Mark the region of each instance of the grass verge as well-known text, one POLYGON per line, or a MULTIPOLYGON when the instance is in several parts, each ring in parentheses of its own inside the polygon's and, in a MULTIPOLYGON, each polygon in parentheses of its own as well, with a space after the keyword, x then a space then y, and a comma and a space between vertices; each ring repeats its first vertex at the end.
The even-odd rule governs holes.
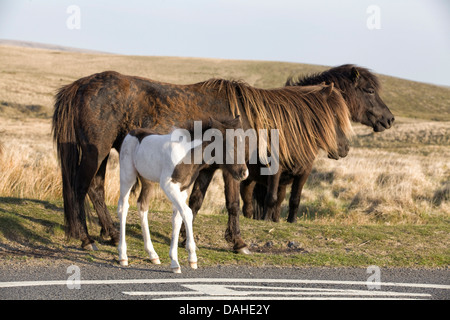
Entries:
MULTIPOLYGON (((230 246, 224 239, 227 218, 227 214, 215 213, 213 214, 200 214, 194 224, 194 229, 200 266, 233 265, 272 266, 295 266, 364 267, 371 265, 388 267, 444 268, 450 266, 450 250, 447 245, 450 239, 450 221, 444 218, 436 219, 429 223, 420 225, 414 224, 388 225, 379 223, 352 225, 347 223, 342 219, 313 219, 304 217, 294 224, 283 222, 276 224, 271 222, 250 220, 241 216, 241 233, 254 254, 246 256, 233 253, 230 246)), ((117 249, 99 237, 100 229, 93 217, 89 226, 90 232, 98 242, 99 251, 89 252, 79 249, 79 242, 75 240, 66 240, 64 235, 62 202, 14 198, 0 198, 0 260, 13 262, 20 261, 32 264, 40 262, 53 263, 64 261, 118 265, 117 249)), ((152 212, 150 216, 150 230, 154 246, 160 256, 163 266, 169 267, 170 261, 168 254, 170 242, 171 224, 171 215, 170 210, 152 212)), ((140 226, 135 208, 131 207, 127 227, 127 240, 130 265, 152 267, 144 250, 140 226)), ((178 250, 181 264, 187 266, 187 253, 183 250, 178 250)), ((116 222, 115 207, 109 207, 116 222)))

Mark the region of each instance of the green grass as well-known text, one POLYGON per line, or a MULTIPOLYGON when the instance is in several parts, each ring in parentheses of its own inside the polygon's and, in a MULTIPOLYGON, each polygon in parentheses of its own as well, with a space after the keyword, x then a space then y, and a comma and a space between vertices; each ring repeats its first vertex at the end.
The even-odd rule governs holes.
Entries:
MULTIPOLYGON (((411 224, 397 225, 376 224, 356 225, 345 224, 345 220, 325 223, 319 218, 304 217, 294 224, 284 222, 276 223, 248 219, 241 217, 241 233, 254 254, 246 256, 233 253, 230 245, 223 239, 227 221, 227 214, 199 214, 194 224, 194 230, 200 266, 233 265, 272 266, 295 266, 364 267, 372 264, 384 267, 447 267, 450 263, 450 251, 448 247, 450 231, 449 219, 443 219, 422 225, 411 224)), ((99 251, 91 252, 80 250, 78 241, 64 239, 62 201, 42 201, 30 199, 0 198, 0 225, 1 259, 16 261, 26 259, 28 263, 38 262, 46 259, 80 261, 87 263, 103 263, 111 265, 118 265, 117 249, 98 236, 100 229, 93 219, 89 226, 90 231, 98 243, 99 251)), ((160 256, 163 267, 170 265, 169 252, 171 228, 171 213, 167 210, 150 213, 150 230, 154 246, 160 256)), ((135 208, 131 207, 129 215, 127 229, 127 240, 130 265, 152 267, 144 250, 140 226, 135 208)), ((187 253, 183 250, 179 250, 179 258, 182 265, 187 266, 187 253)), ((116 207, 109 208, 114 215, 116 207)))

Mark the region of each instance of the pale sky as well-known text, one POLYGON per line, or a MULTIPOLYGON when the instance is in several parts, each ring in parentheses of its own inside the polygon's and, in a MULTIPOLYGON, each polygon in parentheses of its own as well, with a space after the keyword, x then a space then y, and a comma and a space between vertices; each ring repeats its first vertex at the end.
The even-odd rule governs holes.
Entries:
POLYGON ((378 73, 424 82, 450 86, 450 0, 404 0, 400 1, 384 0, 321 0, 317 1, 273 0, 153 0, 146 1, 130 0, 117 1, 59 0, 0 0, 0 39, 31 41, 130 55, 146 55, 284 61, 334 66, 346 63, 352 63, 367 67, 378 73))

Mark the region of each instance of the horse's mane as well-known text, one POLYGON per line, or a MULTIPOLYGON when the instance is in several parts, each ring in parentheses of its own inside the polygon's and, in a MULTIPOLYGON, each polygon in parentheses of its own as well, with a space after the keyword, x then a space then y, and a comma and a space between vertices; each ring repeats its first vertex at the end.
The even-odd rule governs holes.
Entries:
POLYGON ((333 83, 341 92, 350 110, 352 115, 357 114, 359 110, 358 102, 356 100, 355 86, 352 80, 355 75, 356 74, 360 81, 364 81, 375 90, 377 91, 381 90, 381 85, 377 76, 369 70, 369 69, 351 64, 347 64, 329 69, 323 72, 315 73, 304 76, 290 76, 286 82, 286 86, 301 86, 316 85, 322 83, 329 84, 333 83))
POLYGON ((337 142, 336 125, 340 127, 343 133, 349 137, 352 133, 349 111, 340 93, 332 87, 323 85, 302 87, 296 86, 265 90, 253 87, 242 81, 233 81, 221 79, 211 79, 203 83, 203 87, 214 88, 220 91, 225 90, 233 115, 240 115, 239 104, 253 129, 279 129, 279 151, 280 163, 288 168, 310 165, 321 148, 328 152, 337 152, 337 142), (328 89, 328 95, 323 94, 328 89))
MULTIPOLYGON (((178 129, 182 129, 186 130, 192 140, 194 137, 195 131, 196 129, 195 122, 200 122, 201 126, 201 132, 202 136, 208 130, 214 127, 210 123, 210 117, 205 116, 198 119, 192 120, 188 120, 179 126, 173 126, 171 132, 178 129)), ((222 124, 226 128, 233 129, 237 129, 235 122, 234 117, 226 116, 214 115, 214 119, 222 124)), ((240 123, 239 126, 240 128, 240 123)))

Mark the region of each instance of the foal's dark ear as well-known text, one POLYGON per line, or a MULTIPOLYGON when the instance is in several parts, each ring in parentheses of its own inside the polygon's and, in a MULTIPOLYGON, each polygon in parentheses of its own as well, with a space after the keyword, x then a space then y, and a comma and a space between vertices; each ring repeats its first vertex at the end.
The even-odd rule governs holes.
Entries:
POLYGON ((240 126, 240 115, 237 115, 234 119, 230 121, 231 126, 235 127, 236 128, 240 126))
POLYGON ((208 120, 208 128, 211 128, 213 124, 214 119, 210 116, 208 120))
POLYGON ((356 67, 352 67, 351 72, 351 81, 355 84, 356 84, 360 76, 359 72, 356 67))

